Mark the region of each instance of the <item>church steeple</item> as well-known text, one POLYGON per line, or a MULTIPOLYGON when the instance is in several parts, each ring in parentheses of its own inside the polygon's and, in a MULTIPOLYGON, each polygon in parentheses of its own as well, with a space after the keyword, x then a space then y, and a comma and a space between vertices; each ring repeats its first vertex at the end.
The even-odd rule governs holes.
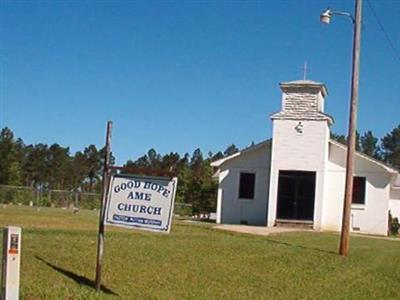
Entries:
POLYGON ((282 91, 282 106, 280 111, 272 115, 272 137, 270 177, 270 187, 268 213, 268 226, 274 226, 276 220, 280 218, 285 219, 285 204, 279 204, 281 200, 278 191, 281 187, 287 189, 285 176, 289 174, 313 174, 315 180, 313 189, 314 193, 308 198, 312 200, 306 205, 309 210, 309 215, 303 215, 297 210, 297 200, 293 203, 295 218, 299 220, 312 220, 314 229, 319 229, 322 225, 322 206, 325 188, 325 176, 328 162, 329 150, 330 126, 333 122, 333 118, 324 113, 324 100, 327 94, 327 89, 324 84, 308 80, 293 81, 281 83, 280 87, 282 91))
POLYGON ((333 124, 333 118, 330 116, 324 113, 324 101, 327 94, 327 87, 322 83, 316 82, 309 80, 298 80, 295 81, 280 83, 280 87, 282 91, 282 107, 280 112, 271 115, 271 119, 311 120, 315 120, 319 121, 326 120, 329 124, 333 124))

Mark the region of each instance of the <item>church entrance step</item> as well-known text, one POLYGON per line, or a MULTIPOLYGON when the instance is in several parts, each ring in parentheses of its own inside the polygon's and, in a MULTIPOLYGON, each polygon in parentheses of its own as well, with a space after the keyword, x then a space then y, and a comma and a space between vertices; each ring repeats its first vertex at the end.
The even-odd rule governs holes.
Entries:
POLYGON ((313 221, 299 220, 293 220, 277 219, 275 223, 275 226, 280 227, 302 228, 308 229, 312 229, 313 227, 313 221))

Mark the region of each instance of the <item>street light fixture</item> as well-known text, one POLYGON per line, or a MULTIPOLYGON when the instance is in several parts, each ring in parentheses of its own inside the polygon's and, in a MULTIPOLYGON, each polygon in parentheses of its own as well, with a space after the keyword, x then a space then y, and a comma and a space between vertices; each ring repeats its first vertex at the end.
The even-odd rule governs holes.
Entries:
POLYGON ((354 18, 350 13, 338 11, 333 11, 329 8, 328 8, 322 12, 320 16, 320 19, 321 23, 326 24, 330 24, 331 19, 333 15, 345 16, 350 18, 352 20, 353 24, 355 23, 355 19, 354 18))
POLYGON ((362 0, 355 0, 355 18, 350 13, 333 11, 328 8, 320 14, 320 21, 325 24, 329 24, 333 15, 347 16, 352 20, 354 32, 353 39, 352 70, 351 88, 350 107, 347 148, 346 169, 345 194, 344 198, 341 235, 339 251, 339 254, 343 256, 348 256, 349 248, 350 217, 351 209, 353 185, 354 162, 356 135, 357 103, 358 101, 359 74, 360 56, 361 27, 362 10, 362 0))

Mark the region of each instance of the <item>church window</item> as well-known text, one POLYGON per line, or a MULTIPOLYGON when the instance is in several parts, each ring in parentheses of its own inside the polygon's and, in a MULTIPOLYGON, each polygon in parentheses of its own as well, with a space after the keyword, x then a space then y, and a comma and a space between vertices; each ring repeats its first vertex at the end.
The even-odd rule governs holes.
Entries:
POLYGON ((255 187, 255 174, 253 173, 246 173, 242 172, 240 173, 239 192, 239 198, 242 199, 254 199, 255 187))
POLYGON ((365 177, 361 177, 355 176, 353 179, 353 184, 352 203, 355 204, 365 204, 365 197, 366 183, 366 179, 365 177))

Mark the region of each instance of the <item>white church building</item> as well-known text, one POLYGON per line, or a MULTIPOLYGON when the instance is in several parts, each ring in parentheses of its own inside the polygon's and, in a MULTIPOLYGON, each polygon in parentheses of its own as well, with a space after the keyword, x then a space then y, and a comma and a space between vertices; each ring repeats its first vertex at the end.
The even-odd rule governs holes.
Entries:
MULTIPOLYGON (((281 111, 271 115, 273 129, 272 138, 211 163, 216 170, 215 176, 219 183, 217 209, 217 223, 271 226, 294 224, 309 226, 316 230, 339 231, 341 227, 344 193, 346 156, 347 146, 330 139, 330 128, 334 119, 324 112, 324 102, 328 91, 324 84, 307 80, 300 80, 279 84, 282 91, 282 102, 281 111)), ((388 215, 390 210, 393 216, 400 217, 400 176, 398 171, 362 153, 356 153, 354 183, 350 225, 352 231, 369 234, 388 235, 388 215)))

